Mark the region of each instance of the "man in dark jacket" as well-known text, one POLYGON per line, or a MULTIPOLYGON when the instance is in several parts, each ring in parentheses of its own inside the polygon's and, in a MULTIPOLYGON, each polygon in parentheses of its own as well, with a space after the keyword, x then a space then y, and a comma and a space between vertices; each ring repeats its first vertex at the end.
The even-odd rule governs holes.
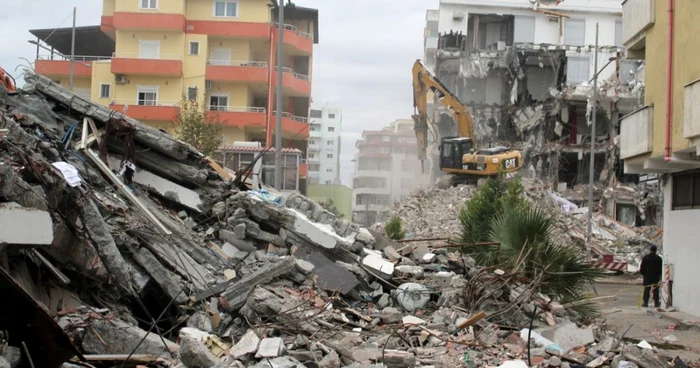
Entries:
POLYGON ((659 297, 659 285, 656 285, 661 281, 662 271, 662 261, 661 257, 657 255, 657 246, 651 246, 650 253, 643 257, 640 268, 640 272, 643 277, 644 290, 643 297, 643 307, 647 308, 651 292, 653 291, 653 299, 655 304, 655 308, 661 308, 659 297))

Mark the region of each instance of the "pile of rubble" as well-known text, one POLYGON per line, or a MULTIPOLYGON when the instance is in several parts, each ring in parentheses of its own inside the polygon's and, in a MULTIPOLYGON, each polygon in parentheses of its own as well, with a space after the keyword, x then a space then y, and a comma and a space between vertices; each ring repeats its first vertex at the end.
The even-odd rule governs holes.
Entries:
MULTIPOLYGON (((441 240, 455 238, 461 231, 459 215, 465 204, 476 190, 475 186, 462 185, 458 187, 421 189, 394 205, 389 217, 398 216, 409 239, 434 239, 441 240)), ((592 248, 596 255, 613 254, 616 262, 627 262, 627 271, 631 273, 637 272, 643 256, 651 245, 661 248, 662 230, 655 226, 631 227, 623 224, 597 211, 593 217, 593 231, 592 248)), ((561 243, 579 247, 584 250, 587 230, 587 208, 581 208, 568 199, 583 191, 587 192, 587 187, 583 186, 561 195, 539 181, 526 178, 522 179, 526 197, 534 204, 544 209, 552 216, 554 224, 552 231, 554 239, 561 243)), ((640 192, 629 187, 619 186, 614 190, 610 189, 607 196, 619 196, 619 193, 635 195, 640 192)), ((372 227, 376 231, 381 232, 384 224, 380 223, 372 227)), ((647 195, 644 200, 650 200, 647 195)))
MULTIPOLYGON (((253 189, 187 145, 166 134, 73 95, 46 78, 29 73, 24 91, 10 94, 0 91, 0 276, 0 292, 10 303, 0 303, 0 367, 176 367, 185 368, 234 367, 519 367, 529 358, 535 366, 569 366, 618 367, 621 359, 647 368, 665 360, 650 350, 620 345, 598 330, 598 346, 585 348, 596 341, 593 328, 577 328, 576 304, 563 305, 536 292, 539 279, 523 280, 520 271, 480 268, 468 257, 423 243, 397 243, 336 216, 299 194, 278 195, 263 189, 253 189)), ((471 189, 464 187, 453 204, 461 203, 471 189)))

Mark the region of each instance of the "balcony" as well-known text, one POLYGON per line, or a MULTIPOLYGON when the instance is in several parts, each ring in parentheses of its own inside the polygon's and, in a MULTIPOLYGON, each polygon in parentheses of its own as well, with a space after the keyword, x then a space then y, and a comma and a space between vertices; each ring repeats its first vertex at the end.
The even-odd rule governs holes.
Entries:
POLYGON ((653 106, 646 106, 622 118, 620 132, 620 159, 626 159, 652 152, 653 144, 653 106))
POLYGON ((629 50, 637 50, 643 48, 645 43, 643 35, 640 34, 649 27, 653 25, 655 21, 655 2, 658 0, 625 0, 622 5, 623 9, 623 42, 625 47, 629 50))
POLYGON ((684 113, 683 136, 687 139, 694 139, 700 136, 700 79, 684 86, 684 113))
MULTIPOLYGON (((305 96, 310 96, 311 92, 311 86, 310 77, 306 75, 295 72, 292 68, 283 67, 283 86, 292 90, 293 93, 299 94, 305 96)), ((273 79, 273 83, 276 84, 277 82, 277 73, 274 73, 273 79)), ((275 71, 279 70, 275 66, 275 71)))
POLYGON ((248 107, 226 106, 214 106, 208 105, 207 110, 212 114, 216 114, 222 125, 227 126, 236 126, 240 128, 255 126, 256 127, 265 127, 266 123, 266 109, 261 107, 248 107))
MULTIPOLYGON (((41 56, 35 63, 35 72, 49 77, 56 76, 70 76, 70 62, 69 58, 61 57, 52 60, 45 56, 41 56)), ((87 56, 80 56, 76 55, 74 58, 74 77, 92 77, 92 62, 99 60, 109 60, 109 57, 87 56)))
POLYGON ((111 65, 111 71, 113 74, 130 75, 155 76, 159 76, 182 77, 183 64, 180 55, 160 55, 156 58, 146 57, 142 57, 138 54, 133 54, 119 53, 114 56, 111 65))
MULTIPOLYGON (((309 129, 308 118, 293 115, 287 112, 282 112, 282 128, 285 132, 300 136, 309 136, 309 129)), ((272 119, 274 124, 277 115, 277 111, 273 111, 272 119)))
MULTIPOLYGON (((298 50, 303 52, 307 54, 311 54, 313 50, 313 36, 312 34, 301 31, 296 27, 289 24, 284 24, 284 38, 283 40, 284 44, 292 46, 298 50)), ((278 23, 272 23, 271 25, 274 30, 275 40, 277 37, 278 23)))
POLYGON ((117 100, 115 103, 110 105, 110 108, 116 111, 123 111, 125 105, 129 105, 126 114, 127 115, 137 120, 146 121, 175 121, 180 110, 179 103, 178 101, 155 101, 133 100, 117 100))
POLYGON ((208 60, 206 68, 206 80, 229 82, 244 82, 267 83, 268 79, 268 66, 267 62, 255 61, 232 61, 208 60))
POLYGON ((139 30, 162 31, 172 31, 185 32, 187 22, 184 14, 161 13, 155 12, 116 12, 111 16, 103 16, 101 27, 104 30, 139 30))

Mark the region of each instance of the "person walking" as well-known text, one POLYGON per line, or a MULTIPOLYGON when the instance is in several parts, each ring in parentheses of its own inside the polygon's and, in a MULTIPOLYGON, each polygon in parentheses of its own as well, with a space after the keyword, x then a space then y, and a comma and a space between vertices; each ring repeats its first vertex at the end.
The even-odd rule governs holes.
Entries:
POLYGON ((661 281, 662 271, 662 259, 657 253, 657 246, 651 246, 649 254, 645 255, 642 260, 640 268, 640 272, 643 277, 644 292, 643 293, 643 307, 647 309, 650 296, 650 293, 653 293, 653 298, 656 309, 661 307, 659 296, 659 282, 661 281))

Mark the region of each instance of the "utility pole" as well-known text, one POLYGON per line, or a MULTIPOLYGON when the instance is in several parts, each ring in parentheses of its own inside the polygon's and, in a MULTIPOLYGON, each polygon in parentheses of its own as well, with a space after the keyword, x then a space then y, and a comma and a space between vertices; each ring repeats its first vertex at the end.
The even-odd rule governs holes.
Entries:
POLYGON ((598 76, 598 47, 599 25, 600 24, 596 23, 596 34, 594 58, 594 68, 595 74, 593 82, 593 100, 591 132, 590 162, 589 175, 588 208, 588 218, 586 244, 586 258, 590 257, 591 253, 592 227, 593 198, 594 176, 594 167, 595 141, 597 114, 597 98, 598 76))
POLYGON ((73 9, 73 22, 72 26, 71 49, 70 61, 69 82, 69 88, 72 93, 73 91, 74 74, 75 44, 76 22, 76 12, 77 8, 75 6, 73 9))
POLYGON ((284 8, 284 0, 279 0, 278 31, 277 63, 276 108, 277 112, 276 117, 275 140, 275 167, 274 171, 275 183, 275 189, 280 190, 282 189, 282 169, 281 165, 282 161, 282 128, 283 90, 282 86, 283 82, 283 54, 284 8))

